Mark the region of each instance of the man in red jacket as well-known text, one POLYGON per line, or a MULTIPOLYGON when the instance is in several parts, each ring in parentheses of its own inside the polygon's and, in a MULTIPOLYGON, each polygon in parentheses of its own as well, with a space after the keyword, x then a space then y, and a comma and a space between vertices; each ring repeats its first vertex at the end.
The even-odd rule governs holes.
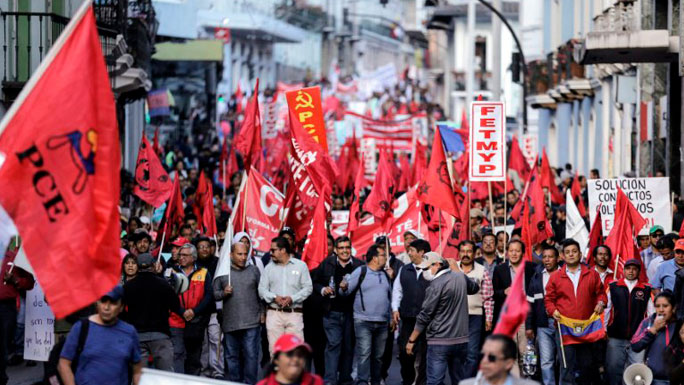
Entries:
POLYGON ((11 251, 7 251, 0 267, 0 375, 0 385, 5 385, 8 381, 6 370, 9 346, 13 339, 17 316, 17 301, 20 290, 29 290, 33 288, 34 284, 34 280, 32 275, 20 268, 16 267, 13 263, 16 253, 11 251))
MULTIPOLYGON (((546 287, 545 305, 547 313, 558 321, 561 315, 578 320, 588 320, 594 313, 602 314, 607 302, 607 297, 599 275, 595 270, 580 264, 582 256, 579 245, 574 239, 568 239, 563 244, 563 254, 566 265, 552 274, 546 287)), ((580 344, 564 345, 565 356, 567 367, 561 367, 561 384, 591 384, 593 380, 598 379, 598 374, 591 368, 596 368, 592 361, 592 351, 594 343, 584 343, 580 344)))

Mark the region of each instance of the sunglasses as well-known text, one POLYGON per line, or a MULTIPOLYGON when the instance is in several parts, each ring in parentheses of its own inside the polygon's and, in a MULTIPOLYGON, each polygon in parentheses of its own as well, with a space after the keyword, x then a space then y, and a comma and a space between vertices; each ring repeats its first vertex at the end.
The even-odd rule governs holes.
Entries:
POLYGON ((496 355, 489 353, 491 354, 486 354, 480 353, 479 356, 479 361, 482 361, 485 357, 489 363, 494 363, 498 361, 498 360, 502 360, 506 359, 502 357, 497 357, 496 355))

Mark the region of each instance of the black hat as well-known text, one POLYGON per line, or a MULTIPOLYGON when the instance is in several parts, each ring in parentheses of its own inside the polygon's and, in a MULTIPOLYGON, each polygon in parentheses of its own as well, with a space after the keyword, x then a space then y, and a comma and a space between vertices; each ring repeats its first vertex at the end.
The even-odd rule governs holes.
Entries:
POLYGON ((137 256, 137 262, 138 264, 141 269, 147 268, 151 266, 156 262, 156 258, 151 255, 152 254, 146 253, 142 253, 137 256))

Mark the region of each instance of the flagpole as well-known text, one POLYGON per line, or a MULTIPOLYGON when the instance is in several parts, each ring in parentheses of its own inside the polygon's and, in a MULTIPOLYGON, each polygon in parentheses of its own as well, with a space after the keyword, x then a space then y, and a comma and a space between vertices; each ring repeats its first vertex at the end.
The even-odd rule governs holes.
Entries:
MULTIPOLYGON (((246 219, 246 199, 248 195, 248 183, 245 183, 244 187, 244 191, 245 203, 243 208, 242 223, 242 231, 246 231, 246 223, 245 225, 246 219)), ((245 170, 243 175, 243 179, 244 177, 246 181, 248 177, 247 170, 245 170)))
POLYGON ((491 222, 492 232, 494 232, 494 228, 495 224, 494 219, 494 212, 493 199, 491 181, 488 181, 488 187, 490 212, 490 216, 491 222))
POLYGON ((165 224, 165 228, 162 235, 161 243, 160 245, 158 258, 159 256, 160 258, 163 250, 163 246, 165 241, 166 233, 166 226, 165 224))
POLYGON ((222 171, 223 189, 223 199, 225 203, 226 197, 226 166, 227 160, 224 160, 223 163, 222 171))
POLYGON ((563 367, 566 368, 567 368, 566 358, 564 348, 562 337, 562 333, 560 323, 559 321, 556 321, 558 329, 559 334, 558 334, 560 342, 560 349, 562 354, 563 367))
POLYGON ((442 244, 442 220, 441 209, 438 209, 439 223, 438 231, 439 243, 439 247, 440 253, 443 253, 442 244))
POLYGON ((468 220, 467 225, 466 223, 468 230, 468 239, 471 239, 472 237, 471 217, 471 190, 470 181, 469 179, 467 184, 468 186, 467 202, 468 220))

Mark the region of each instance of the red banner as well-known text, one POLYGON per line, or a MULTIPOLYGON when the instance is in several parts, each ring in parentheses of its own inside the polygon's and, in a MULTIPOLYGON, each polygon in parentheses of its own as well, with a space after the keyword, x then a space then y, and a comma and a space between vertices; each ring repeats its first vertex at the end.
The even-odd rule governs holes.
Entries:
POLYGON ((322 107, 320 88, 317 86, 286 92, 287 101, 289 107, 308 134, 312 136, 316 142, 320 144, 327 153, 328 148, 325 122, 322 107))

